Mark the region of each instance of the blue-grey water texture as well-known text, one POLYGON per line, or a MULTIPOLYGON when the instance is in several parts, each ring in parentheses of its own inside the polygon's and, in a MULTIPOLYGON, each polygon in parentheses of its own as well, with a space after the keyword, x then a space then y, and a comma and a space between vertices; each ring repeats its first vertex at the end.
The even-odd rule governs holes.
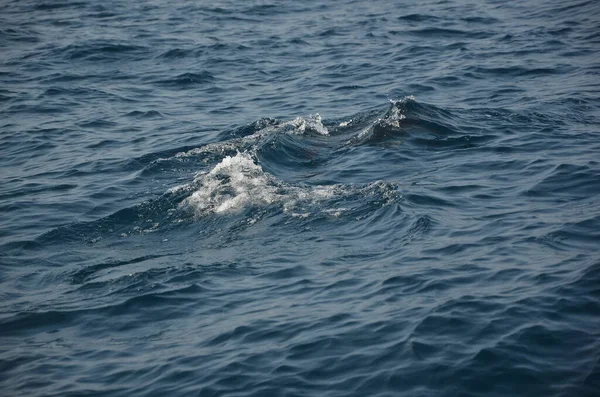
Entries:
POLYGON ((0 396, 600 396, 600 3, 594 0, 506 1, 169 1, 13 0, 0 4, 0 396))

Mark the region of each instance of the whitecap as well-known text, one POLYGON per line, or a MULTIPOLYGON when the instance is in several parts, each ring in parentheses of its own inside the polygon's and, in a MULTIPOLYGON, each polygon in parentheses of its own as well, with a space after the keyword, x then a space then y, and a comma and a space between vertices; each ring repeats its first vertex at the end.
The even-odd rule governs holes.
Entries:
POLYGON ((325 187, 300 187, 287 185, 264 171, 260 165, 254 162, 250 154, 238 152, 235 156, 227 156, 211 170, 207 173, 199 173, 190 185, 171 188, 170 191, 180 191, 185 188, 194 192, 180 203, 182 207, 192 208, 199 217, 213 213, 219 214, 236 212, 246 207, 257 206, 265 206, 273 204, 282 204, 284 211, 293 211, 298 205, 328 199, 334 194, 335 186, 325 187))

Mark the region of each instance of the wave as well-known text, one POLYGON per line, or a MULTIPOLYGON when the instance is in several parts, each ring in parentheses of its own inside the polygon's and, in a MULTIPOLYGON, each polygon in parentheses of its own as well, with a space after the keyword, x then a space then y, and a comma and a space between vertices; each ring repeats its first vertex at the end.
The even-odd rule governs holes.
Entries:
MULTIPOLYGON (((335 219, 347 220, 362 219, 391 204, 400 205, 405 196, 413 206, 424 200, 415 200, 415 193, 402 188, 403 179, 398 173, 382 171, 376 161, 363 157, 380 147, 388 153, 380 159, 393 156, 409 161, 421 150, 447 151, 482 145, 495 137, 478 133, 472 120, 457 111, 417 102, 413 96, 390 102, 386 109, 374 109, 341 119, 325 120, 318 114, 285 121, 265 117, 242 127, 220 133, 216 142, 144 155, 127 163, 127 169, 144 178, 160 179, 171 185, 154 198, 95 221, 66 225, 50 231, 36 239, 36 243, 44 245, 60 242, 95 244, 102 240, 141 235, 169 233, 171 229, 199 223, 207 230, 219 230, 223 233, 242 224, 249 226, 269 216, 300 220, 335 219), (183 179, 183 183, 172 185, 174 179, 183 179), (224 219, 212 224, 216 216, 224 219), (365 168, 373 169, 370 174, 365 168)), ((136 117, 155 117, 154 113, 130 114, 136 117)), ((422 191, 418 196, 427 198, 436 196, 422 191)))

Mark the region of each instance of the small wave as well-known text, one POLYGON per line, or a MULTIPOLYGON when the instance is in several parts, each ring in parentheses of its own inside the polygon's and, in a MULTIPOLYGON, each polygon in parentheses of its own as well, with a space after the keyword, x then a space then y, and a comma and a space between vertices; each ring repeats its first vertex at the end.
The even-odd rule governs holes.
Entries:
POLYGON ((163 114, 158 111, 154 110, 143 111, 137 110, 135 110, 125 114, 126 117, 141 118, 141 119, 146 118, 152 119, 157 118, 166 118, 163 114))
POLYGON ((257 146, 256 155, 267 171, 276 175, 305 174, 308 166, 312 168, 325 163, 331 156, 331 151, 328 145, 329 141, 325 141, 322 139, 307 139, 306 137, 289 134, 277 134, 268 137, 257 146))
POLYGON ((32 43, 36 43, 40 42, 40 38, 41 34, 36 31, 24 29, 24 28, 15 29, 13 28, 9 28, 7 29, 0 29, 0 39, 5 39, 18 42, 32 43))
POLYGON ((338 129, 360 130, 346 141, 346 145, 353 146, 368 145, 395 146, 402 143, 406 143, 410 146, 435 150, 449 150, 470 148, 484 144, 493 139, 493 135, 484 135, 477 126, 477 122, 465 117, 459 110, 451 110, 419 102, 412 96, 408 96, 400 100, 390 100, 391 104, 386 113, 379 117, 368 116, 364 118, 355 115, 350 121, 339 123, 338 129))
MULTIPOLYGON (((351 138, 347 143, 350 144, 355 144, 370 141, 379 140, 391 134, 396 134, 401 132, 407 118, 406 113, 407 112, 406 105, 410 102, 414 102, 415 98, 412 96, 408 96, 399 101, 391 100, 390 99, 391 105, 387 112, 381 117, 373 121, 358 134, 351 138)), ((344 122, 339 125, 341 127, 347 127, 352 121, 348 122, 344 122)))
POLYGON ((191 50, 178 48, 173 48, 175 49, 170 49, 161 54, 159 57, 168 60, 172 60, 184 58, 189 56, 192 52, 191 50))
POLYGON ((399 20, 413 22, 433 22, 438 21, 441 19, 439 17, 431 15, 422 14, 418 14, 412 13, 414 14, 409 14, 401 16, 397 18, 399 20))
POLYGON ((34 10, 47 11, 61 10, 67 8, 80 8, 88 5, 84 2, 42 2, 34 6, 34 10))
POLYGON ((577 198, 581 199, 600 194, 600 182, 597 171, 594 169, 596 165, 593 161, 586 164, 571 164, 565 163, 557 166, 541 180, 536 182, 526 193, 529 197, 553 198, 567 195, 573 199, 577 198))
POLYGON ((189 86, 193 85, 213 83, 215 81, 215 77, 210 72, 206 71, 203 71, 195 73, 184 73, 165 79, 161 79, 153 82, 156 84, 161 86, 168 87, 180 88, 189 86))
POLYGON ((110 60, 129 54, 140 55, 146 52, 148 48, 144 46, 141 46, 126 42, 116 42, 110 41, 99 40, 95 41, 84 42, 80 44, 71 44, 65 47, 57 49, 69 60, 75 60, 82 59, 90 61, 95 61, 110 60))
POLYGON ((431 38, 431 37, 448 38, 460 38, 462 37, 472 39, 483 39, 491 37, 493 34, 493 32, 466 30, 444 28, 430 27, 428 28, 416 29, 405 32, 404 33, 431 38))
POLYGON ((564 67, 560 68, 534 68, 518 65, 503 67, 488 67, 478 66, 467 69, 472 72, 477 76, 504 76, 519 77, 540 76, 560 74, 564 72, 564 67))
POLYGON ((317 114, 306 119, 301 117, 283 123, 273 119, 261 119, 254 123, 234 131, 231 135, 236 136, 241 136, 240 138, 232 139, 221 142, 213 143, 186 151, 177 153, 174 157, 181 158, 202 155, 220 154, 221 155, 226 154, 230 155, 238 151, 243 151, 248 149, 254 145, 263 138, 269 135, 279 133, 297 135, 311 134, 322 135, 329 135, 328 129, 324 126, 320 115, 317 114))

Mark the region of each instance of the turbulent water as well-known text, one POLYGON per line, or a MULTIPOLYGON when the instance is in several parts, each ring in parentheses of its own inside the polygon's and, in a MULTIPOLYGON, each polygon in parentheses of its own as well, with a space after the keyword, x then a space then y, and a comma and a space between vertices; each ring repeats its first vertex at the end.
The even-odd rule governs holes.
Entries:
POLYGON ((122 2, 12 0, 0 4, 0 395, 11 396, 600 396, 600 4, 595 1, 372 1, 122 2))

